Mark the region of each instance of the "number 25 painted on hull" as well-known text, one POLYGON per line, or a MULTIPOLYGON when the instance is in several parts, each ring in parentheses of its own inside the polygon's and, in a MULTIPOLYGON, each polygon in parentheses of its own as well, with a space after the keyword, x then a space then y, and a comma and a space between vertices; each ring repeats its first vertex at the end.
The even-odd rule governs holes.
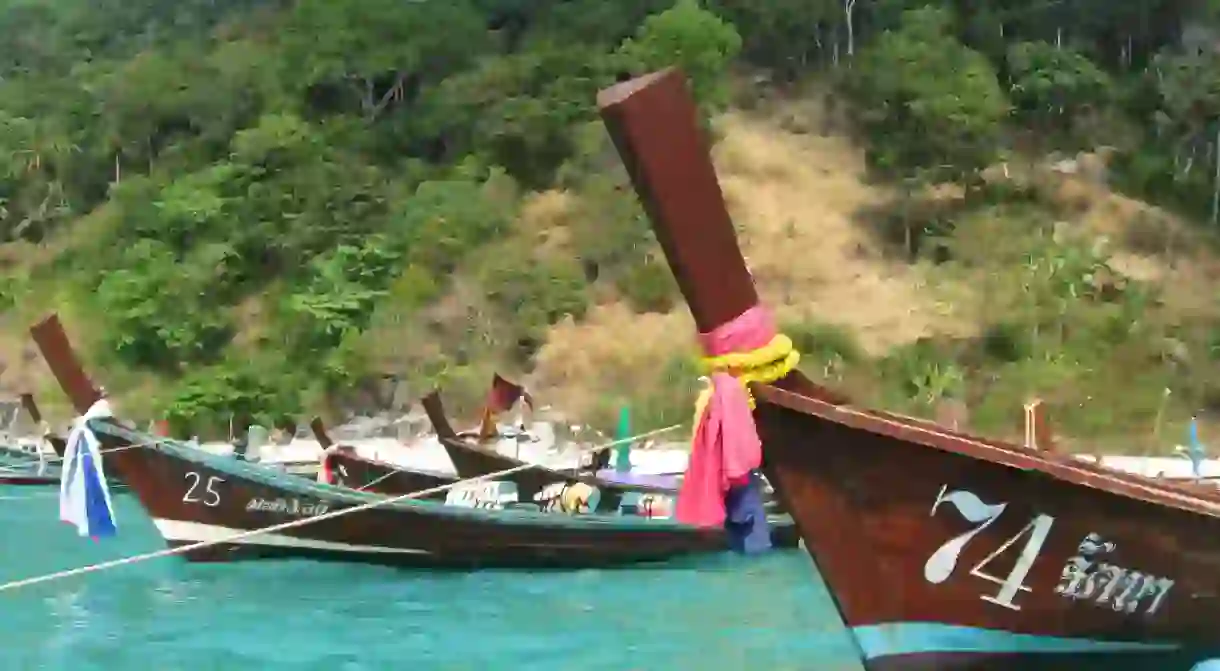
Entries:
MULTIPOLYGON (((751 384, 754 419, 769 480, 796 521, 805 546, 820 571, 869 671, 1068 669, 1191 671, 1220 656, 1220 496, 1184 486, 1120 473, 1065 456, 955 432, 933 423, 853 406, 844 395, 814 384, 795 370, 772 384, 751 384)), ((600 110, 694 317, 704 345, 764 312, 739 247, 683 75, 668 69, 616 85, 599 93, 600 110)))

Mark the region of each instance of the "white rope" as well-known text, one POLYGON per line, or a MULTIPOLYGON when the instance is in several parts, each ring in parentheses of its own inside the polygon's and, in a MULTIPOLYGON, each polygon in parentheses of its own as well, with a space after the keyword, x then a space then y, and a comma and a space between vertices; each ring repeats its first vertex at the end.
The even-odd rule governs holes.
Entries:
MULTIPOLYGON (((224 537, 127 557, 5 583, 0 586, 0 592, 16 589, 164 557, 176 555, 216 545, 229 543, 261 535, 304 526, 317 521, 335 518, 352 513, 369 510, 408 499, 417 498, 449 490, 460 485, 488 480, 536 467, 536 464, 526 463, 504 470, 435 487, 328 512, 323 514, 294 520, 258 529, 241 532, 224 537)), ((635 440, 650 434, 626 438, 593 448, 598 449, 635 440)), ((672 430, 672 426, 652 433, 672 430)))
MULTIPOLYGON (((130 449, 146 447, 153 447, 157 445, 157 441, 147 442, 116 446, 117 447, 103 448, 98 450, 99 454, 103 454, 115 452, 119 452, 130 449)), ((47 463, 53 463, 62 462, 64 458, 57 455, 47 457, 47 463)))
MULTIPOLYGON (((620 439, 598 446, 578 450, 578 455, 599 450, 659 434, 666 433, 684 427, 683 423, 669 426, 643 433, 636 436, 620 439)), ((391 471, 357 488, 358 491, 363 491, 398 473, 410 470, 403 467, 394 467, 391 471)), ((580 470, 579 464, 571 469, 553 469, 541 464, 532 464, 537 467, 562 473, 569 470, 575 473, 580 470)))
MULTIPOLYGON (((37 462, 33 460, 32 455, 29 463, 11 464, 7 466, 0 467, 0 470, 27 470, 36 463, 40 465, 39 472, 41 472, 46 465, 62 462, 65 458, 58 455, 46 455, 41 451, 37 462)), ((99 454, 104 454, 114 452, 119 452, 130 449, 145 447, 152 447, 159 444, 155 441, 98 449, 99 454)))

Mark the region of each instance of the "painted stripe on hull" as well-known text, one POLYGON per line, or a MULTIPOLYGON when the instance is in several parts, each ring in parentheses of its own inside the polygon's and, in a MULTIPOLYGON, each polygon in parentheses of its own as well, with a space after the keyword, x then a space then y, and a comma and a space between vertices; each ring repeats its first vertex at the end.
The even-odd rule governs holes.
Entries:
POLYGON ((1200 652, 1165 651, 1157 652, 1048 653, 1034 654, 936 653, 904 655, 871 660, 864 663, 867 671, 1173 671, 1216 671, 1218 662, 1209 660, 1212 656, 1200 652))
POLYGON ((353 544, 302 538, 281 534, 271 533, 229 541, 223 540, 247 530, 202 523, 154 518, 153 522, 165 540, 178 545, 207 541, 212 542, 223 542, 234 545, 246 545, 361 554, 399 554, 406 555, 427 554, 426 550, 353 544))
POLYGON ((60 484, 60 478, 56 476, 20 475, 0 472, 0 485, 25 486, 54 486, 60 484))
POLYGON ((1041 671, 1100 669, 1113 671, 1129 669, 1133 671, 1189 671, 1206 668, 1198 665, 1216 657, 1216 651, 1186 650, 1181 644, 1162 642, 1118 641, 1023 634, 1005 631, 927 622, 904 622, 853 627, 852 631, 860 648, 869 671, 1001 671, 1037 668, 1041 671))
POLYGON ((935 623, 903 622, 853 627, 852 631, 866 659, 921 653, 1019 653, 1023 654, 1170 651, 1180 649, 1180 645, 1172 643, 1114 641, 1046 636, 935 623))

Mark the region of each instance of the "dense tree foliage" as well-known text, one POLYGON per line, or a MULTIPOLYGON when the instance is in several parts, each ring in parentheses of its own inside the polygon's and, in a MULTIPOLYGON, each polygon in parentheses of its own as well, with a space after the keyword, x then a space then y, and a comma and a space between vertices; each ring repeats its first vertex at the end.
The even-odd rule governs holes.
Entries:
MULTIPOLYGON (((683 66, 708 117, 729 103, 733 71, 764 70, 778 83, 825 76, 849 99, 873 169, 908 186, 951 180, 978 187, 982 170, 1033 134, 1043 149, 1115 146, 1114 180, 1133 192, 1215 226, 1220 138, 1220 45, 1215 2, 1172 0, 923 3, 915 0, 469 0, 0 0, 0 240, 53 246, 55 258, 5 280, 4 305, 41 274, 69 279, 82 311, 97 320, 102 361, 157 375, 165 392, 156 402, 182 426, 212 422, 226 404, 263 418, 298 412, 314 391, 331 398, 388 372, 370 363, 360 338, 374 325, 426 322, 411 338, 441 342, 427 353, 435 370, 466 366, 484 350, 527 367, 549 324, 580 315, 605 291, 614 292, 639 311, 667 310, 676 291, 595 119, 594 93, 617 79, 672 64, 683 66), (523 192, 555 186, 581 194, 580 210, 559 242, 512 230, 523 192), (291 378, 297 390, 274 394, 255 374, 291 378), (569 263, 537 251, 548 244, 567 246, 569 263), (456 307, 437 298, 468 296, 456 307)), ((423 366, 417 356, 391 356, 382 344, 380 360, 423 366)))

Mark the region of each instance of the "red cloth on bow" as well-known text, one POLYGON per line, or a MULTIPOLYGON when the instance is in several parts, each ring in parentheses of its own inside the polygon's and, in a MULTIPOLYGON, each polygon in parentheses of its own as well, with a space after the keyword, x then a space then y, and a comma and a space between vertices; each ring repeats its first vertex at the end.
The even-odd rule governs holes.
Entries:
MULTIPOLYGON (((761 444, 749 405, 749 398, 743 385, 728 372, 711 373, 712 392, 695 428, 690 458, 676 504, 675 517, 680 522, 702 527, 722 526, 726 516, 725 497, 731 486, 748 483, 750 471, 760 467, 762 457, 761 444)), ((707 355, 713 357, 733 353, 747 353, 768 345, 776 334, 773 318, 763 307, 757 305, 707 334, 700 334, 700 340, 707 355)))

